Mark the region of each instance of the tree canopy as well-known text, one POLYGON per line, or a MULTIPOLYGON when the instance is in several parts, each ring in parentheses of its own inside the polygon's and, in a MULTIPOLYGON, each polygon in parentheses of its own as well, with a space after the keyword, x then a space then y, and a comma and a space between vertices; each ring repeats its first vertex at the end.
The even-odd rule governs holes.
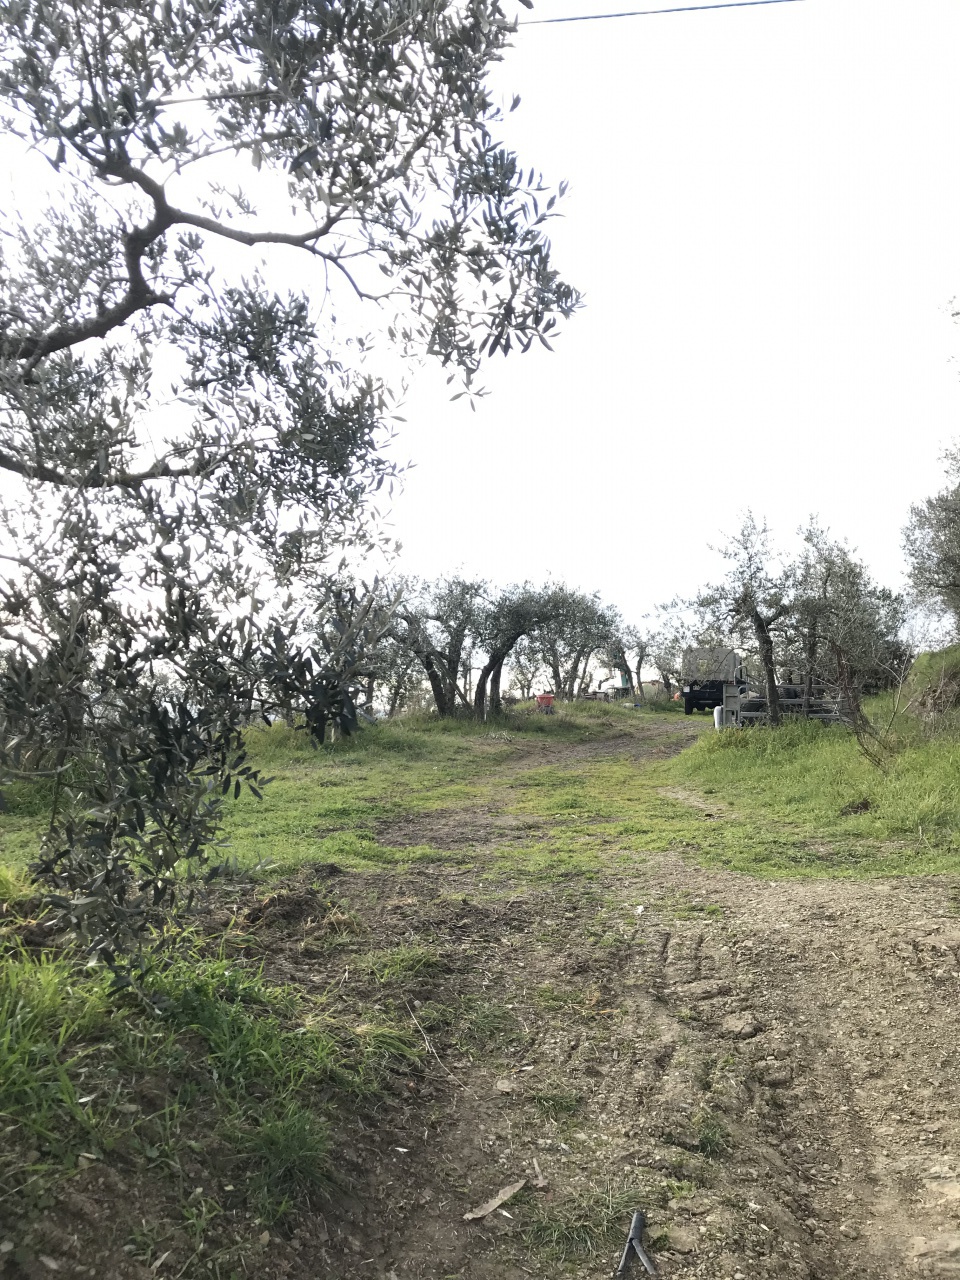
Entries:
POLYGON ((923 600, 941 605, 956 621, 960 621, 960 450, 954 449, 946 454, 948 485, 935 495, 911 507, 910 517, 904 532, 904 544, 914 588, 923 600))
POLYGON ((258 711, 297 709, 316 735, 355 723, 354 688, 367 677, 361 649, 389 646, 384 610, 338 584, 331 552, 377 540, 374 496, 394 472, 382 449, 395 403, 370 354, 367 315, 392 355, 434 357, 469 394, 483 358, 543 342, 579 299, 552 266, 545 225, 557 196, 495 138, 501 116, 486 84, 514 29, 498 0, 147 0, 5 0, 0 7, 0 122, 23 145, 22 183, 0 251, 0 469, 19 479, 22 491, 4 518, 17 543, 9 578, 0 583, 0 636, 8 654, 0 706, 0 775, 17 776, 25 743, 48 762, 55 782, 49 831, 39 865, 71 923, 103 954, 153 906, 169 901, 179 860, 204 857, 226 788, 257 780, 243 769, 243 724, 258 711))
POLYGON ((784 555, 774 544, 770 529, 747 511, 739 528, 719 550, 728 567, 724 579, 703 591, 674 622, 674 654, 688 644, 712 646, 730 644, 751 658, 762 684, 771 724, 780 723, 779 682, 801 684, 809 701, 815 685, 826 685, 857 701, 862 689, 894 683, 903 676, 908 654, 900 636, 905 620, 905 605, 901 596, 877 585, 864 564, 846 543, 834 539, 812 519, 800 532, 801 546, 797 555, 784 555))
POLYGON ((316 3, 270 0, 135 4, 127 0, 7 0, 0 46, 0 115, 7 130, 47 158, 55 174, 50 206, 38 219, 24 212, 3 243, 0 277, 0 466, 25 478, 132 502, 153 524, 230 529, 285 574, 353 527, 360 499, 389 469, 375 446, 388 402, 384 386, 358 368, 363 329, 341 338, 334 309, 377 299, 388 313, 390 338, 405 352, 428 352, 471 381, 484 354, 542 340, 578 300, 552 267, 543 224, 555 197, 493 137, 498 115, 484 80, 513 30, 498 0, 316 3), (281 297, 268 277, 280 254, 302 258, 303 290, 281 297))

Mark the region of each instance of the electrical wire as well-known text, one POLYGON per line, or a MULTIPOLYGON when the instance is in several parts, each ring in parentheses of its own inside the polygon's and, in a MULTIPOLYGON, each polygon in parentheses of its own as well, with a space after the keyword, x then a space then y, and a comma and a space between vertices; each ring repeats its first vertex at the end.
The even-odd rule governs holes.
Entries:
POLYGON ((518 22, 518 26, 564 23, 581 21, 600 20, 671 13, 690 12, 781 3, 803 2, 800 0, 725 0, 725 2, 650 10, 619 12, 589 15, 579 15, 559 18, 522 20, 518 22))

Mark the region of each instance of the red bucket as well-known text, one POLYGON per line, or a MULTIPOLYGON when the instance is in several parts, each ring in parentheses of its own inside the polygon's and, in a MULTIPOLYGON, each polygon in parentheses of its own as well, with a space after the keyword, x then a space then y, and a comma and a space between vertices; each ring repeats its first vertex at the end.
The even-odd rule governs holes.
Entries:
POLYGON ((551 694, 545 694, 541 695, 536 695, 536 701, 537 705, 543 707, 548 707, 552 706, 555 700, 555 695, 551 694))

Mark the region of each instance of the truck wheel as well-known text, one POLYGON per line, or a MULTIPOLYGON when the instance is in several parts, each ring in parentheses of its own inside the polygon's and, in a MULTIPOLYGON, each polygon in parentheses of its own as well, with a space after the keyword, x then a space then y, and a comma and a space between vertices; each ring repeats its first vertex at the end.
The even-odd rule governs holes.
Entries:
POLYGON ((688 716, 692 715, 694 704, 691 699, 685 698, 684 701, 684 714, 688 716))

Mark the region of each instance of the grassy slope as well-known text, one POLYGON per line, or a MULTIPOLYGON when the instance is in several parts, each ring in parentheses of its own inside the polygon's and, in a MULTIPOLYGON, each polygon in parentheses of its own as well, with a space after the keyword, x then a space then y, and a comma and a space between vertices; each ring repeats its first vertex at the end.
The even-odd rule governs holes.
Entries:
POLYGON ((943 681, 956 680, 960 675, 960 644, 954 644, 941 650, 922 653, 915 660, 908 679, 908 692, 914 693, 930 687, 935 687, 943 681))
POLYGON ((960 791, 957 787, 960 741, 911 733, 884 774, 864 759, 847 730, 815 724, 790 724, 775 735, 751 731, 715 735, 703 718, 691 722, 624 707, 587 704, 549 719, 518 716, 490 729, 420 720, 384 726, 356 741, 318 753, 290 730, 277 728, 259 734, 254 751, 277 776, 262 805, 246 797, 232 810, 227 827, 233 853, 247 866, 265 854, 283 870, 307 857, 331 857, 352 866, 443 856, 427 843, 398 849, 377 838, 378 823, 400 826, 426 813, 468 805, 492 805, 531 823, 531 838, 494 849, 490 870, 537 877, 589 866, 611 857, 627 860, 669 848, 706 863, 771 876, 929 873, 960 868, 960 791), (546 767, 524 760, 529 740, 543 736, 581 746, 659 723, 663 729, 697 726, 703 730, 696 744, 672 758, 636 765, 626 737, 623 748, 591 759, 562 759, 546 767))
MULTIPOLYGON (((389 833, 431 814, 479 804, 529 821, 531 839, 495 850, 494 866, 533 875, 602 858, 678 850, 696 860, 764 875, 888 874, 953 870, 960 866, 960 739, 907 728, 885 774, 865 761, 847 730, 813 724, 788 724, 775 736, 761 731, 714 733, 704 718, 686 721, 674 713, 586 703, 548 718, 519 713, 491 727, 419 718, 379 726, 331 748, 314 749, 304 734, 280 725, 251 733, 251 754, 274 779, 261 802, 246 794, 228 810, 224 833, 228 852, 243 867, 288 872, 306 860, 334 860, 354 869, 442 856, 429 842, 391 846, 389 833), (700 740, 674 758, 635 764, 628 738, 657 725, 669 738, 671 729, 701 728, 700 740), (576 750, 612 737, 623 737, 623 748, 578 760, 576 750), (538 766, 529 748, 549 740, 557 763, 538 766)), ((0 821, 0 869, 20 870, 32 854, 41 825, 36 797, 20 794, 0 821)))
POLYGON ((730 840, 704 842, 701 851, 704 861, 775 874, 900 874, 956 871, 960 866, 960 795, 955 784, 960 766, 960 743, 949 739, 917 741, 892 757, 885 773, 864 760, 851 736, 835 727, 795 723, 774 736, 753 732, 705 736, 694 748, 670 764, 670 777, 727 806, 737 815, 733 830, 742 830, 746 838, 742 850, 730 849, 730 840))
POLYGON ((110 992, 106 976, 69 960, 6 945, 0 930, 0 1118, 5 1140, 0 1150, 0 1230, 29 1241, 30 1226, 56 1205, 76 1172, 97 1164, 123 1172, 133 1194, 123 1193, 129 1231, 122 1250, 135 1260, 150 1263, 172 1245, 186 1269, 204 1268, 223 1279, 247 1274, 242 1261, 262 1253, 262 1231, 287 1219, 335 1182, 334 1134, 344 1109, 372 1104, 390 1071, 404 1068, 419 1057, 411 1037, 380 1019, 355 1027, 341 1024, 327 1014, 323 1001, 263 980, 257 965, 243 964, 228 947, 220 957, 201 945, 181 947, 179 956, 153 969, 138 997, 110 992))

